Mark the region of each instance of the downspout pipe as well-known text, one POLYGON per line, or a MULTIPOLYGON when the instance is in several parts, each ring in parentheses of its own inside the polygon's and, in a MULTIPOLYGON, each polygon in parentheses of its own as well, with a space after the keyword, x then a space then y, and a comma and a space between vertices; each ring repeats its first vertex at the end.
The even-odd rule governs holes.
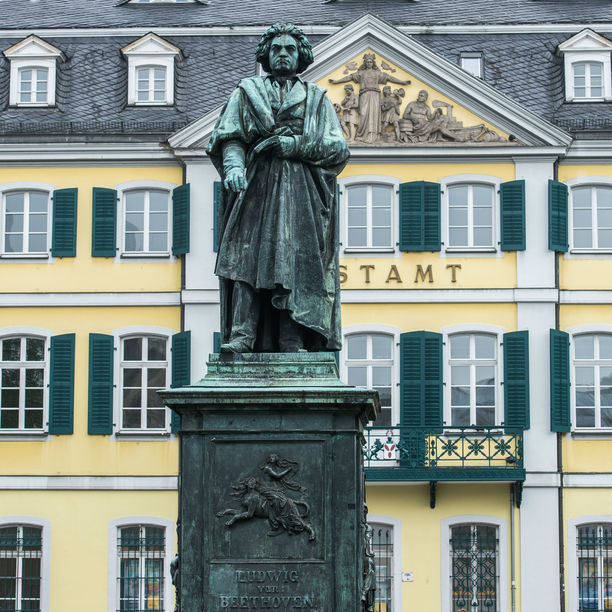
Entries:
POLYGON ((511 574, 511 612, 516 612, 516 571, 515 548, 515 484, 511 482, 510 487, 510 552, 511 574))

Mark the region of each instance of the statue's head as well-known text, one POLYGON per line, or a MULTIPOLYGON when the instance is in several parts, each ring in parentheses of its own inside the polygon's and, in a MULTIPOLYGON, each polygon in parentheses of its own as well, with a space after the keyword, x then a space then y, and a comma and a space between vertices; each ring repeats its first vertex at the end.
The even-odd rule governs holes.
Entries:
POLYGON ((348 95, 354 93, 354 89, 353 85, 349 83, 344 86, 344 89, 348 95))
POLYGON ((384 86, 382 91, 384 96, 390 96, 391 94, 391 87, 389 86, 384 86))
MULTIPOLYGON (((293 76, 304 71, 314 60, 312 48, 303 31, 298 27, 291 24, 274 24, 262 36, 256 50, 256 59, 266 72, 283 76, 293 76), (284 47, 286 54, 290 56, 290 65, 287 67, 287 61, 278 59, 277 47, 284 47), (289 39, 293 39, 295 48, 295 55, 288 49, 289 39)), ((281 49, 280 54, 284 54, 281 49)))
POLYGON ((363 61, 362 65, 359 69, 377 69, 375 54, 373 53, 365 53, 363 56, 363 61))
POLYGON ((425 102, 428 98, 428 93, 426 90, 422 90, 420 91, 419 91, 417 99, 419 100, 417 101, 425 102))

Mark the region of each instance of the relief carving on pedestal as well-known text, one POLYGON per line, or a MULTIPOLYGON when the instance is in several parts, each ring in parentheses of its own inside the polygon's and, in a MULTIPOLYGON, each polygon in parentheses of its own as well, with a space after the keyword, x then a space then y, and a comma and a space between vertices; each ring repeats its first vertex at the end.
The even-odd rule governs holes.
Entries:
POLYGON ((392 89, 387 83, 409 85, 411 81, 400 79, 390 74, 397 71, 383 61, 379 62, 384 70, 378 68, 375 53, 364 53, 362 65, 358 68, 355 61, 345 65, 344 76, 337 79, 328 79, 331 84, 347 83, 344 87, 344 98, 333 105, 337 111, 347 141, 355 144, 392 145, 404 146, 414 144, 449 143, 509 143, 507 139, 488 127, 484 123, 466 127, 453 116, 453 104, 434 99, 429 107, 429 92, 423 89, 418 92, 416 100, 409 101, 402 111, 403 99, 407 96, 405 88, 392 89), (353 83, 360 88, 356 92, 353 83))
POLYGON ((239 502, 240 508, 228 508, 217 512, 216 517, 231 516, 225 524, 228 529, 238 521, 249 520, 256 518, 265 518, 271 529, 266 535, 273 537, 285 532, 291 535, 307 532, 309 541, 314 541, 316 537, 314 529, 305 519, 310 513, 310 506, 306 499, 307 490, 293 479, 300 469, 297 462, 286 459, 275 453, 268 455, 266 463, 259 467, 260 472, 242 478, 232 486, 233 492, 228 494, 239 502))

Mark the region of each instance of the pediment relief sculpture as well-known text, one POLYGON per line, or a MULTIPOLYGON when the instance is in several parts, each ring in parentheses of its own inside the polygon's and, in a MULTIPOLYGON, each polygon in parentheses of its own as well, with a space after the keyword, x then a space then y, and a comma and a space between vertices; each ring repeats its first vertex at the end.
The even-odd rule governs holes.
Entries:
POLYGON ((429 102, 430 92, 422 88, 414 100, 404 102, 408 95, 403 87, 393 88, 388 83, 410 86, 411 82, 392 75, 397 71, 381 59, 379 69, 375 53, 364 53, 362 65, 357 68, 356 62, 346 63, 343 77, 327 80, 333 84, 344 84, 344 97, 334 104, 347 141, 354 144, 387 145, 405 146, 415 144, 458 143, 506 143, 511 144, 509 140, 483 123, 465 127, 453 114, 453 104, 435 99, 429 102))

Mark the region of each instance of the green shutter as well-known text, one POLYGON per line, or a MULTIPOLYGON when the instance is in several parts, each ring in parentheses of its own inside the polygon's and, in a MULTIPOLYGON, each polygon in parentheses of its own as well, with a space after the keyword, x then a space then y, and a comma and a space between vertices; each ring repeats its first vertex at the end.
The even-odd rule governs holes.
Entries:
POLYGON ((116 254, 116 234, 117 212, 117 191, 112 189, 93 187, 93 194, 92 246, 92 257, 114 257, 116 254))
POLYGON ((571 427, 570 406, 570 370, 569 347, 569 334, 555 329, 550 329, 550 399, 551 421, 551 432, 569 432, 571 427))
POLYGON ((549 229, 549 249, 554 251, 567 252, 568 248, 568 187, 563 183, 551 180, 548 183, 549 229))
POLYGON ((221 336, 220 332, 214 332, 213 335, 213 352, 215 353, 219 353, 220 351, 221 340, 221 336))
POLYGON ((93 333, 89 335, 89 390, 88 413, 88 433, 96 435, 111 435, 113 430, 113 390, 114 340, 113 336, 93 333))
POLYGON ((50 365, 49 388, 49 433, 57 435, 62 434, 73 434, 74 386, 74 372, 75 334, 71 333, 52 337, 50 341, 50 365))
POLYGON ((219 181, 215 181, 213 185, 213 251, 216 252, 218 251, 219 243, 219 229, 220 225, 219 221, 220 203, 221 189, 222 183, 219 181))
POLYGON ((400 234, 399 247, 401 251, 440 251, 441 247, 440 214, 440 206, 441 194, 440 185, 436 183, 421 181, 402 183, 399 188, 399 216, 400 234))
POLYGON ((401 334, 400 339, 400 425, 405 426, 426 427, 438 430, 442 428, 443 421, 442 410, 443 385, 442 374, 442 334, 421 331, 401 334))
POLYGON ((529 343, 527 331, 517 331, 504 334, 503 339, 504 367, 504 406, 505 410, 504 424, 506 431, 518 431, 529 428, 530 424, 529 368, 529 343))
POLYGON ((173 238, 172 249, 172 253, 175 255, 185 254, 189 252, 190 246, 190 184, 185 184, 174 189, 172 195, 172 203, 173 207, 172 212, 172 234, 173 238))
POLYGON ((77 188, 68 188, 55 190, 52 197, 53 203, 53 219, 52 242, 51 252, 54 257, 76 257, 77 217, 77 200, 78 192, 77 188))
POLYGON ((501 231, 501 251, 510 251, 525 250, 526 246, 525 229, 525 180, 516 180, 500 184, 501 231))
MULTIPOLYGON (((172 363, 171 388, 176 388, 189 385, 191 381, 191 331, 186 331, 172 335, 172 363)), ((180 429, 180 415, 172 410, 171 415, 171 432, 176 434, 180 429)))

